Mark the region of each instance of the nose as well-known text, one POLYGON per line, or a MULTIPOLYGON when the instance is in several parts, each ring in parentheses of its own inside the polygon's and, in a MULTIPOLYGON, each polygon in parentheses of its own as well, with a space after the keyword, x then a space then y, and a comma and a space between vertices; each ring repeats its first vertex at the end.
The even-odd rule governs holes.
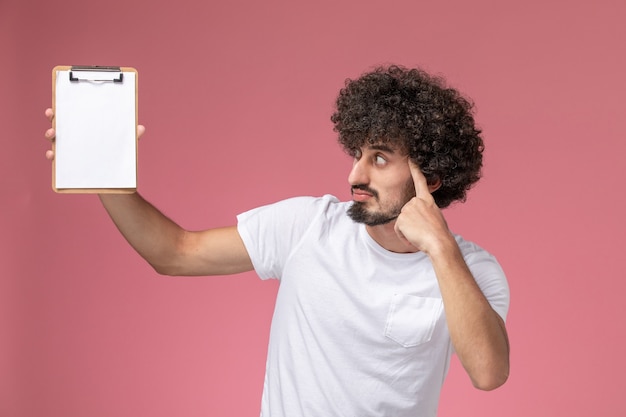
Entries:
POLYGON ((348 177, 348 181, 350 185, 365 184, 369 184, 369 177, 365 165, 364 158, 356 159, 355 157, 352 169, 348 177))

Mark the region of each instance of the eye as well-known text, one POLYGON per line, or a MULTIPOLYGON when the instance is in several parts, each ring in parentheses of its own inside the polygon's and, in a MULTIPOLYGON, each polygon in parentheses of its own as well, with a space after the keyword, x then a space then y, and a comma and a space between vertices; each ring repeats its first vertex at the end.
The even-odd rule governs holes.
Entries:
POLYGON ((376 155, 375 158, 375 163, 378 165, 384 165, 388 162, 387 161, 382 155, 376 155))
POLYGON ((362 154, 361 150, 357 149, 356 149, 352 151, 351 150, 351 154, 353 158, 357 160, 361 158, 362 154))

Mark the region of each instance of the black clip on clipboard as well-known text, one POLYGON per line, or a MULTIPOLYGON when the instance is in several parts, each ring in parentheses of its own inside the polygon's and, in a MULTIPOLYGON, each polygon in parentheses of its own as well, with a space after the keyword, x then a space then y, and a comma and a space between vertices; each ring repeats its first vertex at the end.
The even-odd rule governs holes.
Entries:
POLYGON ((110 82, 119 83, 123 82, 123 73, 121 67, 107 66, 72 66, 68 76, 71 82, 87 81, 106 82, 110 82), (111 78, 105 76, 104 78, 96 79, 89 76, 95 72, 99 73, 112 74, 111 78))

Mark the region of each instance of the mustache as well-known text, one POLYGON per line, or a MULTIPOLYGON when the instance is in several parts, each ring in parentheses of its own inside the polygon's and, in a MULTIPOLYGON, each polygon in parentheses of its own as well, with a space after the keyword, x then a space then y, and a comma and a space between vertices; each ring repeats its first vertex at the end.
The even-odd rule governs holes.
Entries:
POLYGON ((351 193, 354 193, 355 190, 361 190, 371 194, 376 198, 378 198, 378 192, 375 190, 366 185, 362 184, 357 184, 352 186, 351 187, 351 193))

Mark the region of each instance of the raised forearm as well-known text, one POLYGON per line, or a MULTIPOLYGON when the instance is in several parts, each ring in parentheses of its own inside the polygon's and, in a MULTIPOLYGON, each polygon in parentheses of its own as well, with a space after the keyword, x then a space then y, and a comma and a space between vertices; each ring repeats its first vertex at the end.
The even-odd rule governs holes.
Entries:
POLYGON ((160 273, 167 273, 168 268, 176 261, 179 243, 183 239, 185 231, 150 204, 137 193, 133 194, 100 194, 102 203, 117 227, 134 249, 160 273))
POLYGON ((447 322, 452 342, 459 359, 468 373, 473 383, 477 388, 487 390, 495 389, 505 382, 509 373, 509 347, 507 335, 503 320, 492 308, 480 289, 465 262, 456 242, 450 240, 435 253, 430 254, 443 298, 447 322))

